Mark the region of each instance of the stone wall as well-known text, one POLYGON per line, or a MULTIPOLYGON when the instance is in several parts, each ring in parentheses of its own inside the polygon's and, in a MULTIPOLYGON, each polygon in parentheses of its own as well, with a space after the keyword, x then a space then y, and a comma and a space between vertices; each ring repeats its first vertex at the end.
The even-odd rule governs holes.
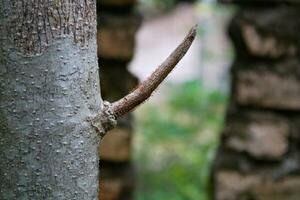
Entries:
MULTIPOLYGON (((136 12, 134 8, 136 0, 98 0, 98 31, 97 35, 99 63, 101 74, 102 98, 111 102, 116 100, 122 97, 134 88, 137 83, 137 79, 127 70, 127 65, 132 58, 134 53, 135 37, 136 32, 140 23, 140 17, 136 12)), ((135 178, 134 168, 131 159, 132 122, 132 116, 128 115, 119 120, 118 127, 108 133, 103 139, 99 148, 101 158, 100 167, 100 192, 101 200, 131 200, 135 183, 134 176, 135 178)))
POLYGON ((229 29, 229 33, 236 50, 236 57, 231 71, 232 83, 231 98, 227 112, 226 121, 216 159, 213 172, 214 200, 298 200, 300 196, 300 33, 300 1, 296 0, 223 0, 223 2, 234 3, 238 6, 238 10, 231 22, 229 29))

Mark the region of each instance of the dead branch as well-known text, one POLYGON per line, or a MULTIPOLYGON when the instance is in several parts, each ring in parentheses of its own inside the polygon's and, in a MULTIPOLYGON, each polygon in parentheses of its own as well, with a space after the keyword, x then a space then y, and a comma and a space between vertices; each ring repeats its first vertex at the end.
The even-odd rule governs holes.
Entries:
POLYGON ((111 108, 112 112, 117 118, 127 113, 135 108, 149 98, 153 92, 168 75, 182 58, 186 53, 195 39, 196 33, 197 25, 191 29, 185 38, 181 43, 169 56, 151 75, 151 76, 144 81, 133 91, 124 97, 117 101, 112 103, 111 108))

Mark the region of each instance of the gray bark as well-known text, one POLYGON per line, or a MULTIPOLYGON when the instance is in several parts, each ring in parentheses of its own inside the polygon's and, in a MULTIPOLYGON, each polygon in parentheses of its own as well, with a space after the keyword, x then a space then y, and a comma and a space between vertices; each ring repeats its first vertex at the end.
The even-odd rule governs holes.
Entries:
POLYGON ((101 112, 102 101, 100 95, 96 49, 96 11, 95 0, 0 0, 0 38, 1 42, 0 69, 0 200, 17 200, 72 199, 85 200, 98 199, 98 173, 99 159, 98 152, 99 134, 89 119, 101 112))
POLYGON ((63 200, 93 200, 98 199, 98 170, 99 162, 98 147, 100 138, 116 124, 116 118, 126 114, 148 98, 155 89, 172 70, 189 49, 196 35, 196 27, 192 28, 184 40, 155 72, 135 90, 120 100, 112 104, 103 102, 100 93, 96 45, 96 0, 1 0, 0 5, 0 138, 0 200, 42 200, 47 199, 63 200))

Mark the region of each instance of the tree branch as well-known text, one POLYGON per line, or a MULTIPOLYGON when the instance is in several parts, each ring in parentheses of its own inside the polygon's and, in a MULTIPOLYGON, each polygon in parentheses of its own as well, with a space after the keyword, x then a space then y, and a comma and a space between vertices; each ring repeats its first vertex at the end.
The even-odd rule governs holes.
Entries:
POLYGON ((185 38, 181 43, 169 56, 151 75, 149 78, 144 81, 133 91, 121 99, 117 101, 112 103, 111 108, 112 112, 115 116, 117 118, 127 113, 135 108, 149 98, 153 92, 168 75, 173 69, 176 65, 183 57, 186 53, 195 39, 196 33, 197 25, 191 29, 185 38))

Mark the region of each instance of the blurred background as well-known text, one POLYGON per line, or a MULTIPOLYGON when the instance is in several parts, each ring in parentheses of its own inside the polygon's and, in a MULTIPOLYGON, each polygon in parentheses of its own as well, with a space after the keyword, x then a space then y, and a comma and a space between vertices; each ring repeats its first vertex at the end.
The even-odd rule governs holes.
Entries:
POLYGON ((213 158, 215 154, 222 125, 228 96, 229 76, 228 69, 233 59, 233 52, 226 35, 226 27, 233 12, 232 8, 219 5, 214 1, 191 1, 169 0, 165 1, 157 0, 141 0, 139 7, 144 19, 136 37, 136 44, 135 55, 129 66, 130 71, 141 80, 145 79, 172 51, 185 36, 188 30, 195 24, 199 25, 197 37, 190 50, 170 75, 162 86, 157 90, 149 101, 135 111, 135 133, 133 141, 134 151, 134 158, 137 169, 137 186, 135 196, 136 200, 162 200, 166 199, 181 200, 189 199, 194 200, 206 200, 209 196, 209 180, 213 158))
POLYGON ((292 0, 213 0, 100 0, 98 4, 98 51, 103 99, 111 101, 117 100, 132 90, 140 81, 145 79, 170 53, 179 44, 193 24, 198 24, 197 37, 190 50, 167 79, 152 96, 150 100, 130 114, 121 119, 117 128, 113 130, 103 139, 99 150, 101 155, 100 174, 100 194, 102 200, 162 200, 166 199, 179 200, 279 200, 283 199, 298 200, 300 195, 300 150, 299 146, 300 114, 300 79, 299 56, 300 37, 297 33, 300 26, 300 4, 292 0))

